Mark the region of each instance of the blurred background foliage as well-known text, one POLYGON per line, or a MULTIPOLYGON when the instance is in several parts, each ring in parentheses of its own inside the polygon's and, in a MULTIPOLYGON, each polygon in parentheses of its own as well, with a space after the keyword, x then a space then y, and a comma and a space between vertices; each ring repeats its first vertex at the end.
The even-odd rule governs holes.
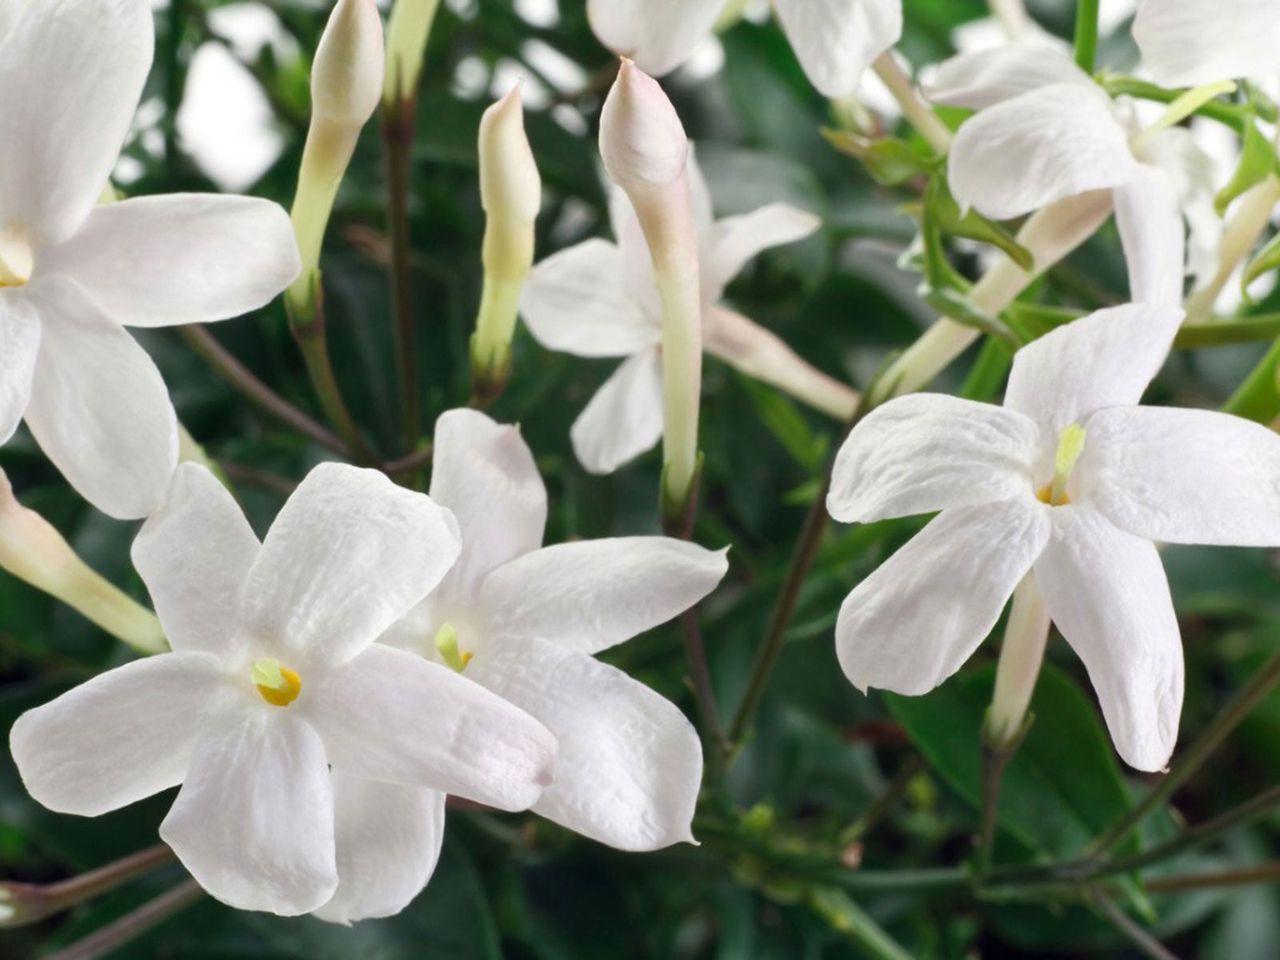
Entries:
MULTIPOLYGON (((644 958, 721 960, 880 956, 863 919, 867 915, 915 957, 1125 957, 1139 954, 1087 905, 977 901, 963 889, 859 888, 857 869, 928 868, 965 863, 977 825, 979 725, 991 683, 994 643, 936 694, 914 700, 856 693, 836 668, 831 632, 842 596, 922 525, 919 519, 832 530, 806 585, 754 732, 732 768, 730 788, 741 822, 699 822, 703 844, 647 855, 620 855, 534 818, 453 811, 441 866, 430 886, 401 917, 345 928, 233 911, 206 899, 122 950, 119 957, 430 960, 644 958), (774 853, 804 844, 845 869, 796 872, 774 853)), ((819 236, 763 255, 728 290, 728 299, 826 371, 863 387, 891 350, 908 345, 933 318, 895 261, 916 230, 902 210, 912 191, 882 188, 820 137, 830 108, 809 86, 779 31, 760 17, 738 23, 666 84, 698 149, 720 216, 783 199, 824 216, 819 236)), ((481 110, 523 76, 530 135, 546 185, 539 256, 609 230, 594 135, 615 62, 590 34, 581 0, 449 0, 431 36, 413 151, 414 293, 425 422, 469 396, 467 343, 479 296, 482 229, 474 143, 481 110)), ((126 194, 233 189, 290 203, 308 111, 308 63, 328 11, 318 2, 237 3, 176 0, 157 6, 157 62, 117 181, 126 194)), ((842 428, 708 359, 703 427, 706 473, 698 541, 733 545, 730 580, 703 608, 703 627, 722 711, 737 705, 803 516, 842 428)), ((1117 764, 1078 660, 1055 638, 1034 706, 1038 719, 1006 782, 997 857, 1015 863, 1071 855, 1126 810, 1141 782, 1117 764)), ((388 292, 383 157, 377 121, 369 125, 339 199, 324 260, 330 342, 337 374, 356 418, 384 457, 401 455, 388 292)), ((585 475, 569 448, 569 425, 612 366, 544 352, 523 331, 517 337, 514 379, 492 414, 521 423, 551 489, 550 541, 655 531, 658 455, 605 479, 585 475)), ((1165 552, 1189 659, 1184 744, 1280 642, 1276 557, 1264 551, 1175 547, 1165 552)), ((257 529, 264 532, 291 486, 328 452, 263 416, 169 330, 140 332, 162 369, 184 425, 226 468, 257 529)), ((18 581, 0 575, 0 730, 23 711, 130 655, 108 636, 18 581)), ((0 758, 0 877, 33 881, 59 880, 155 843, 168 794, 94 821, 53 815, 26 797, 6 751, 0 758)), ((1280 937, 1280 901, 1273 887, 1143 895, 1133 888, 1131 902, 1177 955, 1223 960, 1275 957, 1280 937)), ((134 529, 86 508, 22 433, 0 455, 22 502, 48 516, 92 566, 141 599, 146 595, 127 558, 134 529)), ((1202 821, 1280 778, 1280 695, 1273 695, 1179 797, 1175 820, 1202 821)), ((320 418, 279 302, 260 314, 216 326, 215 336, 265 383, 320 418)), ((82 937, 177 882, 176 866, 38 926, 0 933, 0 956, 19 960, 82 937)), ((1126 279, 1110 226, 1032 290, 1030 300, 1089 309, 1120 300, 1126 279)), ((1156 386, 1156 401, 1217 407, 1264 352, 1261 344, 1176 354, 1156 386)), ((988 14, 982 0, 907 0, 903 53, 919 66, 953 53, 957 29, 988 14)), ((611 660, 693 712, 678 633, 666 627, 610 653, 611 660)), ((1172 874, 1261 861, 1278 853, 1275 818, 1161 868, 1172 874)), ((1102 63, 1124 70, 1137 59, 1123 20, 1102 47, 1102 63)), ((1069 37, 1073 3, 1049 0, 1030 5, 1043 27, 1069 37)), ((958 392, 976 354, 967 354, 940 386, 958 392)), ((973 247, 960 248, 954 262, 972 276, 980 264, 973 247)))

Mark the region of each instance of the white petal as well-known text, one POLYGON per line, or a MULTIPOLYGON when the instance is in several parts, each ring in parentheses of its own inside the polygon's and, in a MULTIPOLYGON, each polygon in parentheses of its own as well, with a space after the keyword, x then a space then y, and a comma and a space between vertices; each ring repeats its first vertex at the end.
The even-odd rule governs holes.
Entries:
POLYGON ((1034 570, 1052 620, 1083 661, 1098 696, 1116 748, 1126 763, 1142 771, 1158 771, 1166 765, 1176 740, 1183 696, 1183 658, 1180 637, 1166 578, 1154 544, 1115 528, 1093 509, 1083 506, 1054 509, 1052 540, 1034 570))
POLYGON ((528 809, 551 779, 556 743, 546 729, 527 714, 450 669, 378 643, 319 681, 307 705, 308 715, 321 733, 334 769, 346 775, 432 788, 504 810, 528 809))
POLYGON ((233 692, 216 659, 203 654, 171 653, 136 661, 100 674, 49 703, 24 713, 15 723, 10 734, 11 751, 28 792, 40 803, 57 812, 96 817, 181 783, 186 773, 200 733, 230 704, 233 692))
POLYGON ((1014 411, 940 394, 916 394, 892 400, 872 412, 854 428, 837 455, 826 506, 833 517, 843 522, 863 522, 1003 501, 1033 493, 1032 475, 1040 434, 1034 422, 1014 411))
POLYGON ((1186 255, 1185 232, 1179 198, 1172 180, 1160 169, 1143 165, 1137 177, 1114 190, 1116 222, 1120 233, 1128 268, 1131 301, 1180 307, 1183 295, 1186 255))
POLYGON ((903 31, 902 0, 775 0, 776 13, 790 42, 811 82, 825 96, 833 98, 854 94, 866 69, 876 57, 897 43, 903 31))
POLYGON ((1244 419, 1210 411, 1144 407, 1102 409, 1087 420, 1087 445, 1078 465, 1087 499, 1119 528, 1147 539, 1178 543, 1255 546, 1280 546, 1280 438, 1270 429, 1244 419))
POLYGON ((746 264, 764 250, 798 241, 811 235, 821 227, 822 220, 813 214, 786 204, 774 203, 747 214, 720 220, 714 225, 709 243, 710 250, 707 262, 703 265, 704 277, 708 291, 715 294, 707 299, 719 300, 719 293, 742 269, 746 264))
POLYGON ((75 236, 42 254, 39 270, 73 278, 110 318, 128 326, 157 327, 224 320, 255 310, 267 304, 296 278, 301 266, 290 218, 278 204, 254 198, 214 195, 176 194, 132 199, 95 208, 75 236))
POLYGON ((960 54, 936 66, 922 86, 922 91, 929 100, 943 105, 982 110, 1036 89, 1059 83, 1094 86, 1092 79, 1077 66, 1069 53, 1050 44, 1029 42, 1013 44, 993 50, 981 50, 960 54))
POLYGON ((654 447, 662 437, 664 412, 662 364, 659 352, 651 348, 626 360, 595 394, 571 427, 571 440, 578 459, 587 471, 596 474, 609 474, 654 447))
POLYGON ((313 914, 321 919, 342 924, 399 914, 426 885, 437 865, 444 836, 446 795, 424 788, 377 782, 334 774, 335 832, 339 886, 332 899, 313 914))
POLYGON ((197 882, 213 897, 238 909, 267 911, 288 917, 314 911, 330 899, 338 885, 335 857, 333 790, 322 741, 316 732, 292 710, 263 705, 201 739, 184 783, 159 832, 197 882))
POLYGON ((931 691, 960 668, 996 624, 1008 598, 1044 548, 1050 533, 1046 509, 1029 497, 1025 500, 946 510, 856 588, 842 604, 836 628, 837 654, 846 676, 858 689, 881 688, 913 696, 931 691))
POLYGON ((1055 330, 1020 350, 1015 357, 1006 394, 1005 406, 1031 417, 1047 432, 1046 442, 1055 446, 1058 433, 1069 424, 1078 423, 1098 408, 1135 405, 1165 361, 1183 315, 1179 307, 1131 304, 1102 310, 1055 330))
POLYGON ((600 239, 592 239, 542 260, 532 271, 521 297, 521 314, 532 335, 544 348, 586 357, 626 356, 656 345, 660 339, 660 327, 644 311, 627 289, 621 251, 616 245, 600 239))
POLYGON ((1144 63, 1158 83, 1172 87, 1197 86, 1221 80, 1242 77, 1269 79, 1277 72, 1276 52, 1280 45, 1280 21, 1273 0, 1219 0, 1210 4, 1199 0, 1147 0, 1138 11, 1132 30, 1144 63))
POLYGON ((700 42, 708 37, 723 7, 723 0, 588 0, 587 13, 590 24, 600 42, 620 56, 632 59, 646 72, 655 76, 662 76, 683 64, 700 42))
POLYGON ((146 584, 167 637, 174 649, 209 652, 226 658, 242 648, 247 639, 239 628, 240 598, 248 573, 260 550, 259 542, 233 497, 206 468, 189 463, 178 466, 165 503, 146 521, 132 546, 131 559, 146 584))
POLYGON ((472 667, 476 681, 537 717, 557 736, 556 779, 533 808, 536 812, 576 832, 622 850, 645 851, 693 840, 690 828, 702 776, 702 751, 697 733, 681 711, 651 689, 585 654, 537 639, 504 645, 503 649, 478 656, 472 667))
POLYGON ((521 557, 495 570, 481 586, 479 604, 486 612, 494 635, 539 637, 588 654, 602 651, 672 619, 710 594, 725 576, 728 568, 727 551, 713 551, 675 538, 650 536, 602 539, 553 545, 521 557))
POLYGON ((960 128, 949 157, 949 178, 953 193, 964 207, 972 206, 995 220, 1013 218, 1087 191, 1117 186, 1131 179, 1137 167, 1125 132, 1112 112, 1111 102, 1101 90, 1060 83, 1034 90, 980 112, 960 128))
POLYGON ((23 5, 0 46, 0 88, 5 95, 0 116, 0 196, 0 223, 24 225, 37 245, 63 240, 81 223, 98 198, 123 145, 151 63, 154 40, 150 6, 143 0, 43 0, 23 5))
POLYGON ((42 321, 42 339, 26 422, 45 453, 77 491, 103 512, 122 520, 146 516, 161 503, 178 460, 177 420, 162 377, 149 356, 124 329, 104 316, 75 285, 59 280, 49 280, 31 288, 34 303, 42 321))
POLYGON ((41 337, 40 323, 36 312, 26 298, 11 292, 7 294, 0 293, 0 445, 12 437, 28 406, 41 337))
POLYGON ((278 514, 247 577, 244 596, 244 623, 258 639, 295 655, 332 662, 348 661, 416 605, 440 582, 460 554, 457 526, 451 514, 425 495, 401 488, 377 471, 328 462, 312 469, 278 514))
POLYGON ((487 573, 505 562, 541 547, 547 515, 547 493, 532 454, 516 426, 498 424, 482 413, 460 409, 444 413, 436 422, 430 495, 438 504, 454 513, 461 532, 462 554, 438 593, 469 596, 471 591, 487 573))

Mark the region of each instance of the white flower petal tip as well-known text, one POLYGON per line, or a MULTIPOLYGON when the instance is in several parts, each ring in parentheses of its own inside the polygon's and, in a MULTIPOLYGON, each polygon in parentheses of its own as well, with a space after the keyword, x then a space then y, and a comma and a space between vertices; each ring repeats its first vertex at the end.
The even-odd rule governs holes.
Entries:
POLYGON ((1146 0, 1138 9, 1133 26, 1133 35, 1141 53, 1143 63, 1159 84, 1172 87, 1194 87, 1222 80, 1243 77, 1265 79, 1275 74, 1275 53, 1280 44, 1280 19, 1271 0, 1225 0, 1209 3, 1192 0, 1146 0))
POLYGON ((616 80, 606 100, 601 117, 600 149, 604 164, 612 181, 628 191, 672 185, 685 175, 688 161, 689 142, 675 109, 657 81, 645 73, 631 61, 623 60, 616 80))
POLYGON ((949 182, 958 201, 994 219, 1005 220, 1020 216, 1060 200, 1095 190, 1115 187, 1131 180, 1138 168, 1127 135, 1113 113, 1110 99, 1099 88, 1071 83, 1057 83, 1027 92, 982 111, 960 126, 948 160, 949 182))
POLYGON ((861 690, 873 687, 911 696, 928 693, 956 672, 993 628, 1013 590, 1040 555, 1051 534, 1046 510, 1027 493, 1022 499, 945 511, 854 589, 842 604, 836 627, 837 656, 848 680, 861 690))
POLYGON ((776 13, 791 44, 810 81, 826 97, 837 98, 855 93, 867 68, 875 58, 895 45, 902 35, 903 23, 902 0, 775 0, 776 13))
POLYGON ((267 535, 245 582, 244 624, 254 635, 272 638, 282 652, 303 656, 320 656, 339 663, 350 660, 423 599, 450 571, 462 551, 458 525, 452 513, 425 495, 400 488, 379 471, 328 462, 313 469, 289 498, 267 535))
POLYGON ((347 127, 361 128, 374 113, 381 99, 385 69, 385 55, 382 22, 375 0, 337 0, 315 54, 312 70, 311 83, 313 116, 347 127))
POLYGON ((587 14, 589 23, 600 42, 619 56, 632 59, 645 71, 654 76, 662 76, 681 66, 694 51, 698 44, 709 36, 724 6, 723 0, 587 0, 587 14))

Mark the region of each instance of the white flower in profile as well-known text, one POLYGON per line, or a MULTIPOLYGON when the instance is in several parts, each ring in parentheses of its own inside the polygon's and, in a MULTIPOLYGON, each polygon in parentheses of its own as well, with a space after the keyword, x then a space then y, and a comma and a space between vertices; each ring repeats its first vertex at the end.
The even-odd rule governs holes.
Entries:
POLYGON ((547 510, 547 494, 529 449, 516 427, 499 425, 478 411, 456 410, 443 414, 436 426, 431 496, 457 516, 462 538, 462 557, 443 583, 412 614, 388 632, 383 641, 451 667, 536 717, 555 735, 558 744, 555 779, 531 809, 572 830, 622 850, 650 850, 691 839, 691 821, 701 781, 702 755, 699 737, 682 712, 667 699, 594 656, 676 616, 711 593, 727 571, 726 551, 711 551, 685 541, 659 536, 624 537, 542 546, 547 510))
POLYGON ((1164 767, 1175 745, 1183 694, 1183 656, 1167 581, 1154 542, 1256 546, 1280 544, 1280 437, 1258 424, 1217 412, 1136 406, 1145 388, 1162 364, 1181 318, 1176 308, 1130 305, 1098 312, 1046 336, 1017 353, 1003 408, 930 393, 887 402, 854 429, 838 456, 827 508, 838 521, 861 522, 941 511, 934 520, 853 591, 842 605, 836 629, 837 654, 848 678, 859 688, 877 687, 915 696, 928 692, 957 671, 990 632, 1018 583, 1032 570, 1049 614, 1087 669, 1118 752, 1134 768, 1153 772, 1164 767))
POLYGON ((95 208, 124 142, 154 53, 152 15, 147 0, 44 0, 35 4, 4 0, 0 8, 0 229, 0 444, 10 438, 23 417, 44 451, 76 489, 104 512, 123 519, 143 516, 159 505, 177 461, 178 437, 174 411, 157 368, 123 327, 154 327, 221 320, 262 307, 296 277, 300 261, 287 214, 275 204, 252 198, 186 194, 140 198, 95 208))
POLYGON ((1245 77, 1272 78, 1280 74, 1277 52, 1280 48, 1280 17, 1273 0, 1144 0, 1136 15, 1132 30, 1144 64, 1158 83, 1172 87, 1197 86, 1220 80, 1245 77))
POLYGON ((447 669, 373 642, 440 582, 460 554, 458 527, 451 514, 424 495, 403 490, 377 472, 331 463, 314 469, 287 502, 261 544, 228 493, 204 468, 185 464, 176 471, 168 500, 143 526, 132 555, 174 650, 108 671, 18 718, 9 740, 20 774, 32 796, 51 810, 96 816, 182 784, 159 834, 208 893, 235 907, 293 915, 319 910, 328 919, 347 920, 398 911, 424 885, 438 854, 445 792, 507 810, 527 809, 549 781, 555 742, 541 723, 447 669))
POLYGON ((948 159, 949 182, 958 202, 998 221, 1018 217, 1070 197, 1094 191, 1111 191, 1130 276, 1130 299, 1138 303, 1181 303, 1185 270, 1184 230, 1175 174, 1188 173, 1180 168, 1167 172, 1154 164, 1194 158, 1161 142, 1171 131, 1132 134, 1109 97, 1063 50, 1038 42, 956 56, 937 67, 925 86, 925 95, 934 102, 979 111, 959 128, 948 159))
MULTIPOLYGON (((898 42, 903 29, 902 0, 774 0, 774 10, 810 82, 827 97, 839 97, 855 93, 870 62, 898 42)), ((725 6, 724 0, 587 0, 588 19, 599 40, 617 54, 635 60, 643 71, 659 77, 682 65, 700 43, 710 35, 725 6)))
MULTIPOLYGON (((647 244, 631 203, 619 188, 610 188, 610 212, 616 243, 594 238, 546 258, 535 267, 522 294, 521 313, 532 335, 546 348, 589 358, 626 357, 625 361, 595 395, 573 425, 571 436, 578 459, 592 473, 610 473, 656 445, 662 436, 664 407, 661 353, 662 309, 647 244)), ((800 240, 821 227, 815 215, 782 203, 771 204, 747 214, 714 221, 706 183, 691 151, 688 172, 699 232, 703 349, 747 374, 781 388, 837 418, 848 418, 858 399, 851 389, 807 364, 773 334, 736 312, 718 306, 727 285, 748 261, 767 248, 800 240)))

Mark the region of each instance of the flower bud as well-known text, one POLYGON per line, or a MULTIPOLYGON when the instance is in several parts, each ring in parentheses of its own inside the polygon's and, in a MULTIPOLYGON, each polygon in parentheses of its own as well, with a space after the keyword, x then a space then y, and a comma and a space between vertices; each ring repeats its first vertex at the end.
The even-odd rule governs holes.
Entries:
POLYGON ((1024 733, 1030 703, 1043 662, 1050 624, 1050 619, 1033 572, 1026 575, 1015 591, 1012 605, 998 662, 993 698, 986 715, 983 735, 989 747, 999 752, 1013 748, 1024 733))
POLYGON ((384 59, 381 22, 374 0, 339 0, 331 15, 314 60, 312 78, 312 114, 291 215, 302 260, 302 272, 286 293, 286 304, 295 325, 307 327, 315 313, 319 260, 324 236, 337 192, 355 149, 360 131, 376 109, 384 59))
POLYGON ((146 654, 161 652, 169 648, 160 624, 153 614, 89 568, 79 557, 57 530, 38 514, 18 503, 5 474, 0 470, 0 568, 65 603, 108 632, 146 654))
POLYGON ((608 175, 629 197, 646 238, 663 315, 664 453, 662 504, 667 523, 676 524, 687 515, 698 471, 698 424, 701 388, 702 339, 702 300, 698 234, 688 173, 689 143, 678 115, 658 83, 625 59, 601 115, 600 149, 608 175))
POLYGON ((312 67, 311 88, 313 117, 324 119, 343 126, 360 128, 368 121, 378 106, 384 70, 382 24, 375 0, 338 0, 319 43, 312 67))
POLYGON ((670 185, 684 175, 688 161, 688 140, 676 111, 658 83, 628 60, 623 60, 617 79, 607 98, 601 117, 600 148, 605 167, 611 180, 628 193, 635 187, 670 185))
POLYGON ((395 0, 388 23, 386 69, 383 97, 388 106, 415 100, 419 84, 425 51, 431 28, 439 6, 439 0, 395 0))
POLYGON ((473 378, 478 397, 492 396, 500 391, 508 370, 521 290, 534 262, 535 221, 541 205, 541 183, 536 163, 525 133, 519 86, 485 112, 479 131, 479 163, 482 204, 487 216, 483 251, 484 287, 472 348, 473 378))

